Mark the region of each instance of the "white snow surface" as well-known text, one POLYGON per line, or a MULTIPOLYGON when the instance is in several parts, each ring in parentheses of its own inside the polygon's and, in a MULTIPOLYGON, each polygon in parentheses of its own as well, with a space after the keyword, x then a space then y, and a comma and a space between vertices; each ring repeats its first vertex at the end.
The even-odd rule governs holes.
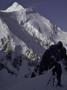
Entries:
POLYGON ((19 42, 19 44, 21 40, 23 43, 22 47, 23 45, 24 47, 24 42, 27 48, 31 48, 33 51, 34 52, 37 54, 42 56, 43 53, 46 48, 52 44, 58 42, 59 40, 63 42, 64 46, 66 46, 67 40, 67 32, 62 31, 60 28, 55 25, 52 24, 48 19, 33 11, 33 10, 31 11, 25 8, 16 2, 11 5, 13 6, 11 6, 5 10, 0 10, 0 14, 1 22, 0 20, 1 24, 0 22, 2 29, 1 27, 0 32, 3 31, 3 27, 5 30, 6 31, 2 33, 4 33, 8 32, 8 31, 13 34, 12 36, 14 35, 20 39, 19 42), (48 42, 48 46, 46 46, 47 44, 48 42), (2 25, 3 23, 4 25, 4 26, 2 25), (36 49, 37 47, 37 51, 36 49))
POLYGON ((1 81, 0 86, 0 90, 67 90, 67 78, 66 80, 67 76, 67 71, 66 73, 63 69, 62 79, 62 83, 63 87, 56 87, 56 82, 55 80, 55 85, 53 88, 52 78, 51 80, 49 84, 50 85, 47 85, 49 78, 50 80, 51 75, 51 71, 47 71, 43 73, 45 74, 38 76, 37 76, 34 78, 24 78, 24 75, 28 73, 28 71, 29 67, 28 67, 26 62, 24 60, 23 65, 24 66, 22 66, 20 71, 17 77, 9 75, 10 74, 5 75, 7 72, 6 71, 0 72, 0 77, 2 78, 1 81), (6 82, 7 80, 7 84, 6 82))
MULTIPOLYGON (((5 10, 0 10, 0 40, 2 37, 6 37, 6 39, 9 34, 11 38, 11 44, 14 48, 16 44, 17 45, 21 45, 22 47, 22 52, 25 56, 25 54, 27 50, 31 50, 34 53, 40 56, 42 56, 45 50, 46 49, 52 44, 59 42, 57 41, 62 41, 65 47, 67 48, 67 32, 62 31, 60 28, 55 25, 52 24, 48 19, 33 11, 28 10, 16 2, 11 5, 13 6, 11 6, 5 10), (47 45, 48 43, 48 47, 47 45)), ((25 75, 28 71, 28 67, 29 68, 26 63, 24 60, 24 62, 19 73, 17 77, 12 76, 8 74, 7 73, 4 69, 1 73, 0 71, 0 79, 1 77, 0 86, 0 90, 67 90, 67 83, 65 82, 67 82, 66 78, 67 74, 63 69, 62 83, 64 86, 64 88, 54 87, 52 87, 52 82, 47 86, 46 84, 48 81, 50 77, 51 73, 50 71, 46 72, 45 73, 45 74, 41 76, 37 76, 36 78, 30 79, 32 78, 26 79, 24 77, 24 73, 25 75)), ((0 46, 1 48, 1 43, 0 46)))
MULTIPOLYGON (((18 11, 21 10, 21 9, 24 10, 24 8, 16 2, 13 3, 10 7, 5 10, 3 10, 3 12, 14 12, 14 11, 18 11)), ((1 11, 2 11, 2 10, 1 11)))

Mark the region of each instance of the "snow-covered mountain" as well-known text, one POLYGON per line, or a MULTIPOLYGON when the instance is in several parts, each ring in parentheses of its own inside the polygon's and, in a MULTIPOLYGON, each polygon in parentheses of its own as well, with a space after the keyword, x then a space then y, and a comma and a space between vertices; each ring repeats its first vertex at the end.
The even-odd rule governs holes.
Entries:
MULTIPOLYGON (((12 56, 17 56, 22 53, 23 55, 27 57, 28 58, 23 57, 23 64, 21 67, 20 71, 17 77, 16 78, 9 75, 6 71, 7 70, 3 70, 3 72, 0 72, 0 82, 1 80, 0 86, 0 90, 23 90, 42 90, 66 90, 67 88, 67 82, 66 78, 67 72, 66 72, 63 70, 62 82, 64 86, 64 88, 60 89, 61 88, 52 87, 52 80, 50 83, 48 87, 46 85, 50 77, 51 73, 51 71, 45 72, 45 74, 41 76, 37 77, 33 78, 35 79, 28 78, 30 79, 25 79, 24 76, 25 74, 30 73, 31 73, 31 70, 33 67, 28 66, 28 62, 27 64, 26 59, 29 60, 36 60, 37 58, 41 59, 40 58, 45 50, 46 49, 51 45, 58 42, 58 41, 62 41, 65 47, 67 48, 67 32, 62 31, 59 27, 53 24, 46 18, 40 15, 40 14, 29 8, 25 8, 16 2, 10 6, 10 7, 5 10, 0 10, 0 62, 4 60, 5 61, 5 65, 10 69, 8 70, 12 70, 17 72, 16 69, 13 68, 12 63, 9 59, 7 61, 5 57, 6 55, 6 53, 12 50, 13 51, 13 55, 12 56), (19 49, 18 47, 19 45, 19 49)), ((13 61, 13 57, 12 58, 13 61)))
MULTIPOLYGON (((65 47, 67 46, 67 32, 62 31, 60 28, 55 25, 54 25, 46 18, 42 16, 38 13, 29 8, 25 8, 16 2, 11 5, 13 6, 11 6, 5 10, 0 10, 0 40, 4 37, 5 37, 7 41, 9 35, 10 39, 11 45, 11 47, 14 49, 16 45, 21 45, 22 47, 22 53, 28 57, 29 56, 30 56, 29 59, 32 55, 33 54, 34 56, 39 55, 37 56, 42 56, 42 55, 45 50, 46 49, 52 44, 53 44, 59 41, 59 40, 62 41, 65 47), (29 55, 28 53, 29 51, 29 55)), ((2 46, 1 44, 2 44, 1 42, 0 42, 0 46, 2 50, 2 46)))

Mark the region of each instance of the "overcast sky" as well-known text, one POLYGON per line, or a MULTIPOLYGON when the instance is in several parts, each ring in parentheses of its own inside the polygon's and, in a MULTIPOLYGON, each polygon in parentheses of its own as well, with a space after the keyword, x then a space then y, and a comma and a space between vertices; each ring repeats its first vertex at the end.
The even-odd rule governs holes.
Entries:
POLYGON ((11 5, 14 1, 18 2, 24 6, 25 7, 31 7, 42 15, 46 17, 50 20, 52 21, 50 22, 52 22, 60 27, 65 31, 67 31, 67 0, 0 0, 0 9, 4 9, 11 5))

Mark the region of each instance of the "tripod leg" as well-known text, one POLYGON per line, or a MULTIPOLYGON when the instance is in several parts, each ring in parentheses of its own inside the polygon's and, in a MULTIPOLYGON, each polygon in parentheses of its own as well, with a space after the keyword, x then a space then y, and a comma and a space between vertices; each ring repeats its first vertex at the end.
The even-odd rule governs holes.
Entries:
POLYGON ((53 76, 53 86, 54 88, 55 80, 55 76, 53 76))
POLYGON ((52 78, 52 76, 51 76, 48 81, 47 83, 47 87, 48 86, 52 78))

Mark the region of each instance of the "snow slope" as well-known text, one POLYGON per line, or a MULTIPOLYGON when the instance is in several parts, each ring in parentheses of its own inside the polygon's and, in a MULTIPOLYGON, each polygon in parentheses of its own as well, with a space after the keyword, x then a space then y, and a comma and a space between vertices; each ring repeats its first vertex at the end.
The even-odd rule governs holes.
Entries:
MULTIPOLYGON (((11 77, 8 73, 7 76, 0 76, 2 77, 6 77, 2 79, 1 78, 2 82, 0 84, 0 90, 67 90, 67 82, 66 84, 67 80, 66 79, 67 75, 67 71, 66 73, 63 69, 62 82, 62 83, 64 87, 56 87, 56 82, 54 87, 52 86, 53 82, 52 84, 52 78, 51 80, 49 84, 50 85, 47 85, 49 78, 50 80, 51 75, 51 71, 48 71, 44 72, 44 74, 40 76, 38 76, 32 79, 30 78, 26 79, 28 78, 24 78, 24 76, 27 72, 28 74, 28 67, 25 61, 24 60, 23 66, 22 66, 18 76, 16 77, 12 76, 11 77), (6 82, 7 80, 7 84, 6 82)), ((0 74, 4 74, 4 72, 0 73, 0 74)), ((5 72, 6 74, 6 71, 5 72)))
MULTIPOLYGON (((52 24, 49 20, 37 13, 32 10, 27 9, 20 5, 16 2, 11 5, 13 6, 11 6, 5 10, 0 10, 0 17, 2 22, 1 23, 3 22, 5 26, 5 29, 6 29, 5 32, 8 31, 6 32, 10 31, 8 32, 12 33, 12 39, 14 35, 15 36, 19 38, 19 40, 20 38, 19 43, 21 39, 22 43, 23 42, 22 46, 24 46, 24 44, 25 44, 27 48, 31 48, 33 51, 35 53, 42 56, 43 53, 45 49, 49 47, 50 45, 59 41, 60 39, 64 44, 66 47, 67 39, 67 33, 63 31, 58 27, 57 26, 52 24), (37 51, 36 49, 37 47, 37 51)), ((0 25, 3 27, 4 27, 4 26, 0 25)), ((1 31, 3 28, 0 31, 1 33, 1 31)), ((15 41, 14 38, 13 40, 15 41)), ((24 50, 24 47, 23 48, 24 50)))
MULTIPOLYGON (((0 10, 0 51, 3 47, 1 40, 4 36, 5 37, 5 41, 3 42, 6 42, 6 40, 8 44, 8 37, 9 35, 10 37, 10 44, 12 45, 10 45, 13 50, 14 50, 15 46, 17 45, 21 45, 22 47, 22 53, 29 58, 31 59, 29 60, 34 60, 37 58, 32 59, 31 56, 33 54, 34 54, 34 58, 37 54, 40 58, 42 56, 45 50, 46 49, 52 44, 59 42, 57 41, 62 41, 65 47, 67 48, 67 32, 62 31, 58 26, 54 25, 46 18, 42 16, 38 13, 34 11, 31 9, 27 9, 20 5, 16 2, 11 5, 13 6, 11 6, 5 10, 0 10), (29 51, 29 53, 27 56, 27 51, 29 51)), ((19 72, 18 71, 18 75, 17 77, 9 75, 10 74, 7 74, 6 70, 3 70, 3 72, 0 72, 0 79, 1 77, 0 82, 1 80, 0 85, 0 90, 23 90, 21 89, 26 90, 45 90, 43 89, 48 90, 65 90, 67 89, 66 84, 67 86, 66 81, 67 83, 66 76, 67 74, 64 70, 63 73, 62 82, 64 86, 64 88, 52 87, 52 82, 50 82, 50 84, 47 88, 46 84, 49 78, 50 78, 51 72, 45 72, 45 74, 41 76, 39 76, 33 79, 25 79, 24 76, 27 72, 28 73, 29 66, 28 66, 26 61, 24 59, 24 62, 19 72)))

